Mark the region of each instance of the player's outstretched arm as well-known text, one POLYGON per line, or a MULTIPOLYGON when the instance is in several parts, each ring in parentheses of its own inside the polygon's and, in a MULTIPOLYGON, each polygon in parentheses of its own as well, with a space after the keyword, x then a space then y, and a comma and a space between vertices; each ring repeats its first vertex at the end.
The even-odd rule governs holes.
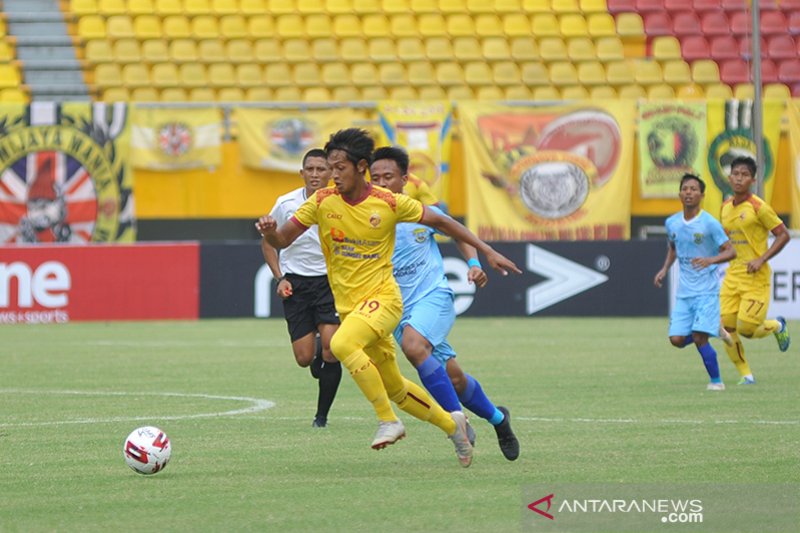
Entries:
POLYGON ((273 248, 278 249, 285 248, 291 244, 307 229, 296 224, 290 220, 278 227, 277 222, 274 218, 268 215, 263 215, 255 224, 256 228, 262 236, 273 248))
POLYGON ((482 288, 488 283, 488 277, 486 273, 482 268, 478 259, 478 253, 475 247, 455 239, 455 244, 459 251, 467 262, 469 267, 468 274, 468 281, 476 284, 477 287, 482 288))
POLYGON ((424 209, 420 223, 430 226, 461 242, 468 244, 474 247, 485 255, 490 266, 503 275, 507 275, 509 271, 520 274, 521 270, 517 267, 515 263, 496 251, 489 245, 480 239, 464 226, 450 217, 438 213, 431 209, 424 209))

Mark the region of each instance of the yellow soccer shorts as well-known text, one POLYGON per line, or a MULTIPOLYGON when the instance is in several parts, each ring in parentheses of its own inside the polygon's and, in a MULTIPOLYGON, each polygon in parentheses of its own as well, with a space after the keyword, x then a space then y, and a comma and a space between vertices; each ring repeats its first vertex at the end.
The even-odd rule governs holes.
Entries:
MULTIPOLYGON (((726 275, 723 282, 720 295, 720 309, 723 319, 735 315, 737 320, 754 324, 761 324, 766 318, 770 297, 771 288, 769 271, 762 271, 753 275, 749 274, 736 275, 732 276, 726 275)), ((726 327, 735 327, 735 324, 724 323, 726 327)))

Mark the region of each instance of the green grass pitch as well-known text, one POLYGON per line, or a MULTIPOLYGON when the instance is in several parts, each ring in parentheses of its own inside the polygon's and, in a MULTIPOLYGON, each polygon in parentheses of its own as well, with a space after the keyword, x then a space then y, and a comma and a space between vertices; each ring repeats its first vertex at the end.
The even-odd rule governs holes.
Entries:
MULTIPOLYGON (((86 323, 0 327, 0 531, 185 531, 500 532, 521 530, 525 507, 524 486, 546 483, 797 483, 800 479, 799 336, 788 353, 780 353, 773 338, 744 342, 759 384, 748 387, 736 386, 738 376, 718 340, 714 340, 727 390, 721 393, 705 392, 707 377, 695 349, 676 350, 667 342, 667 318, 614 319, 536 318, 514 319, 459 319, 450 337, 463 368, 478 378, 493 401, 509 407, 522 450, 519 461, 507 462, 500 453, 491 426, 472 416, 478 438, 473 466, 460 468, 450 443, 438 429, 402 414, 409 436, 379 453, 369 447, 376 425, 374 413, 346 373, 326 429, 311 429, 317 383, 293 361, 283 320, 211 320, 189 322, 86 323), (143 477, 128 469, 122 458, 122 441, 135 426, 159 425, 171 438, 173 450, 170 465, 157 476, 143 477), (270 400, 276 405, 266 410, 250 399, 270 400)), ((417 381, 409 362, 400 361, 404 375, 417 381)), ((800 336, 800 323, 789 325, 800 336)))

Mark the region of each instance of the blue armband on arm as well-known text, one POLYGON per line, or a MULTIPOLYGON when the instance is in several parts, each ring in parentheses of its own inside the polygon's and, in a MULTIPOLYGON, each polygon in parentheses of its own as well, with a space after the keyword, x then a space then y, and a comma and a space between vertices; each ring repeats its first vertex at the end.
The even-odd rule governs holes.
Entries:
POLYGON ((481 265, 480 261, 476 258, 470 258, 467 262, 468 267, 473 267, 482 268, 481 265))

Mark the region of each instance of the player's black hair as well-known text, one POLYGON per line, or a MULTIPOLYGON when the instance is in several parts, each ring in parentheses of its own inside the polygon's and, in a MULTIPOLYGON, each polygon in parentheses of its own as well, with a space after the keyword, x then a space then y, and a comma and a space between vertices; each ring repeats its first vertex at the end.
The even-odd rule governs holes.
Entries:
POLYGON ((682 177, 680 182, 679 189, 681 189, 685 181, 694 180, 698 182, 702 194, 705 192, 706 186, 705 182, 698 176, 690 173, 685 173, 682 177))
POLYGON ((369 164, 374 148, 374 141, 366 130, 358 128, 347 128, 349 129, 340 130, 331 135, 324 148, 327 155, 335 150, 339 150, 343 151, 347 154, 347 158, 355 165, 362 160, 366 160, 369 164))
POLYGON ((752 158, 748 156, 739 156, 732 161, 730 166, 731 170, 738 165, 744 165, 749 169, 751 176, 756 177, 757 175, 757 166, 756 161, 752 158))
POLYGON ((370 161, 370 165, 379 160, 387 159, 395 161, 402 175, 407 175, 410 163, 410 159, 406 150, 398 146, 384 146, 375 150, 370 161))
POLYGON ((328 154, 322 149, 316 148, 308 151, 304 156, 302 160, 302 166, 304 167, 308 158, 314 157, 319 158, 326 159, 328 154))

